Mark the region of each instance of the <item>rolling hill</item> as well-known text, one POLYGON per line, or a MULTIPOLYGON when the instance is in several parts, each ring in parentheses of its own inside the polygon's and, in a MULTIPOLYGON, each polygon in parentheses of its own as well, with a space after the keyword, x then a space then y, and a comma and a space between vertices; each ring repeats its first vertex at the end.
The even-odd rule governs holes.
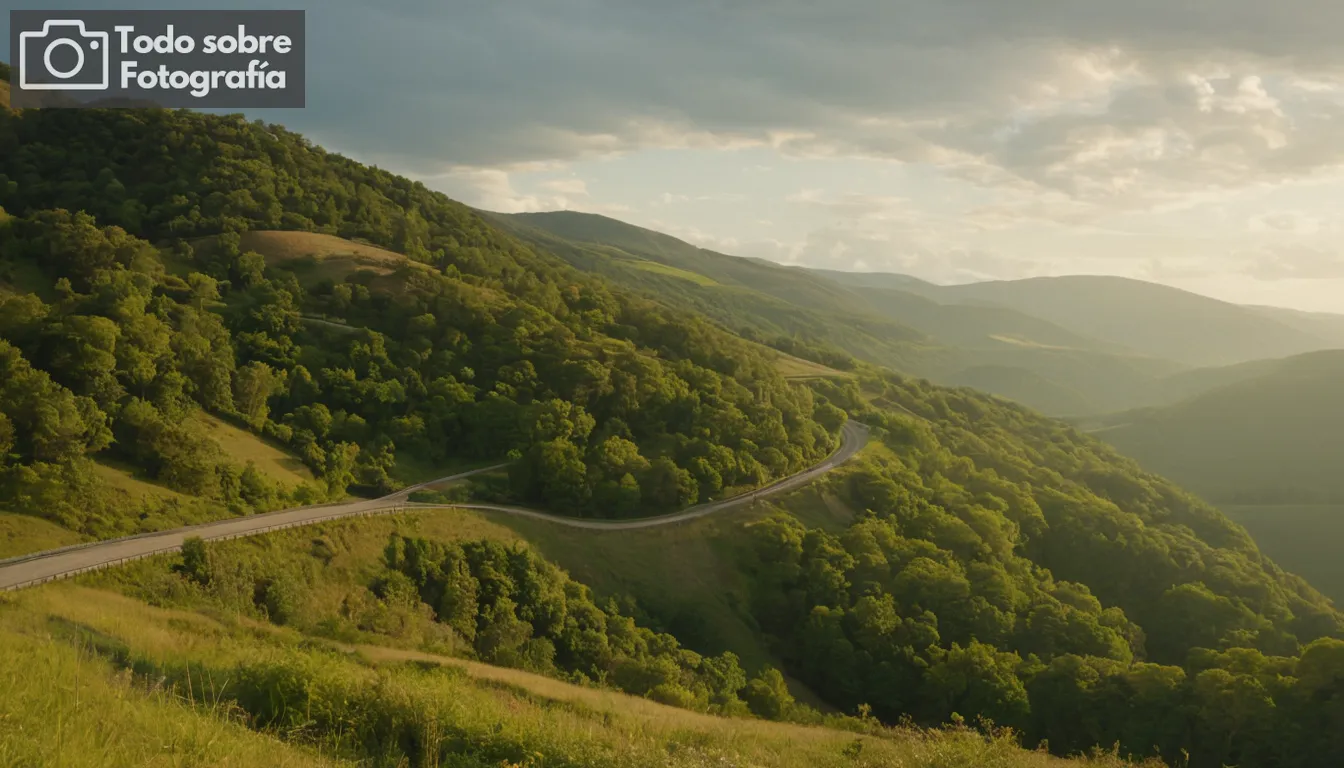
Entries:
POLYGON ((1283 357, 1334 346, 1337 342, 1294 326, 1259 311, 1153 283, 1104 275, 1036 278, 923 288, 925 295, 944 303, 991 305, 1010 308, 1061 325, 1077 333, 1122 346, 1140 355, 1181 362, 1190 366, 1225 365, 1266 358, 1283 357))
POLYGON ((1325 340, 1334 348, 1344 348, 1344 315, 1331 313, 1307 312, 1279 307, 1249 306, 1249 309, 1313 336, 1325 340))
POLYGON ((849 290, 864 299, 873 310, 918 329, 944 344, 971 350, 991 349, 1000 350, 1006 347, 1031 347, 1061 350, 1073 350, 1119 354, 1134 354, 1126 348, 1087 337, 1055 324, 1012 309, 1002 307, 960 304, 954 305, 943 304, 913 292, 889 288, 852 285, 849 290))
POLYGON ((1184 374, 1171 383, 1201 392, 1170 406, 1114 415, 1103 421, 1110 423, 1094 433, 1150 470, 1172 478, 1214 502, 1233 520, 1247 528, 1263 551, 1286 568, 1305 577, 1338 603, 1344 602, 1344 570, 1338 553, 1344 524, 1344 393, 1344 352, 1329 351, 1184 374))
POLYGON ((309 758, 391 765, 1007 765, 1035 761, 1106 749, 1140 758, 1190 753, 1189 766, 1321 766, 1342 748, 1334 661, 1344 649, 1344 618, 1321 594, 1262 554, 1244 531, 1205 503, 1077 430, 1018 405, 885 370, 814 338, 769 340, 845 374, 784 378, 778 357, 724 319, 757 329, 807 316, 756 312, 797 307, 868 343, 939 347, 910 330, 898 343, 868 329, 905 327, 867 311, 854 331, 851 290, 800 271, 694 253, 675 263, 665 239, 567 245, 515 233, 422 185, 335 155, 278 126, 180 111, 86 109, 0 113, 0 259, 18 276, 0 302, 0 488, 9 511, 83 537, 134 533, 150 509, 105 502, 104 460, 135 470, 217 517, 308 504, 387 487, 401 455, 426 463, 492 460, 510 465, 467 492, 578 517, 639 518, 760 486, 828 454, 849 419, 866 424, 873 439, 863 454, 776 509, 769 503, 683 530, 546 532, 537 525, 510 527, 517 541, 450 507, 215 545, 191 539, 181 551, 85 580, 6 596, 0 618, 0 680, 37 703, 0 710, 0 760, 38 765, 79 749, 89 762, 137 764, 167 743, 176 762, 252 761, 264 742, 279 763, 309 758), (301 459, 315 481, 292 490, 230 457, 194 414, 203 410, 276 447, 301 459), (660 297, 632 276, 682 288, 660 297), (109 723, 158 737, 119 740, 109 723), (682 299, 729 306, 708 317, 682 299))
POLYGON ((565 260, 579 269, 600 274, 623 287, 700 312, 739 334, 795 352, 794 344, 828 347, 862 359, 901 370, 920 369, 947 354, 920 331, 870 311, 844 288, 768 262, 713 253, 665 235, 601 216, 568 212, 535 214, 486 214, 518 237, 565 260))
POLYGON ((1325 351, 1264 363, 1233 372, 1242 378, 1169 406, 1110 416, 1110 426, 1094 433, 1153 471, 1158 472, 1218 503, 1344 503, 1344 402, 1344 351, 1325 351))
POLYGON ((1119 344, 1090 337, 1028 313, 999 306, 951 304, 923 295, 940 287, 901 275, 875 275, 807 270, 705 250, 666 235, 598 215, 562 211, 513 215, 487 214, 522 238, 563 258, 581 269, 598 272, 624 286, 700 311, 735 331, 797 353, 804 347, 837 348, 856 358, 950 385, 968 384, 1055 415, 1076 415, 1112 411, 1146 404, 1151 382, 1183 368, 1180 363, 1141 355, 1119 344))

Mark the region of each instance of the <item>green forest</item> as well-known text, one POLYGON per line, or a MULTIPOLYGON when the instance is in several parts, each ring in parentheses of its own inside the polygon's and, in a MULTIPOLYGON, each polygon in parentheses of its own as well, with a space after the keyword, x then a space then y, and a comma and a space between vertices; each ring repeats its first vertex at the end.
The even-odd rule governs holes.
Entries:
MULTIPOLYGON (((431 618, 436 630, 423 638, 471 658, 721 715, 824 723, 820 710, 794 702, 784 675, 796 678, 851 721, 1011 728, 1021 745, 1067 756, 1099 749, 1196 768, 1334 765, 1344 758, 1344 618, 1320 593, 1261 554, 1246 532, 1208 505, 1072 427, 1006 401, 877 368, 811 338, 739 337, 711 318, 589 274, 423 185, 330 153, 278 126, 181 110, 0 110, 0 507, 97 539, 395 489, 404 462, 443 467, 509 460, 505 498, 566 515, 617 519, 653 515, 754 488, 813 465, 829 454, 848 418, 870 425, 876 444, 829 483, 856 515, 841 531, 810 526, 781 512, 745 523, 736 565, 752 590, 746 614, 783 667, 746 670, 727 649, 696 649, 640 623, 527 548, 414 536, 391 538, 365 585, 374 600, 431 618), (208 412, 302 459, 314 480, 285 486, 203 436, 191 414, 208 412), (401 255, 392 261, 354 265, 249 250, 249 234, 273 230, 334 236, 401 255), (181 496, 130 503, 101 486, 97 466, 118 465, 181 496), (764 342, 851 375, 787 381, 764 342)), ((215 570, 209 548, 190 544, 173 578, 281 626, 309 582, 215 570)), ((268 692, 298 690, 281 675, 251 678, 259 708, 268 692)))
POLYGON ((322 481, 316 489, 298 489, 295 502, 337 497, 353 485, 386 492, 400 453, 430 461, 517 456, 511 471, 515 495, 569 513, 607 517, 673 509, 798 470, 828 453, 845 415, 780 378, 763 352, 696 317, 619 293, 497 233, 464 207, 408 182, 330 155, 274 127, 185 113, 52 112, 13 115, 3 123, 0 202, 11 215, 1 234, 9 283, 36 290, 7 292, 0 310, 0 352, 11 370, 0 410, 12 450, 4 481, 21 508, 95 535, 129 531, 116 516, 60 502, 56 489, 80 487, 84 459, 102 452, 133 464, 175 490, 220 502, 235 511, 270 509, 286 500, 245 467, 232 466, 182 424, 184 414, 197 407, 231 418, 297 453, 322 481), (410 258, 390 276, 359 270, 336 277, 296 272, 239 247, 239 232, 276 226, 330 233, 392 247, 410 258), (311 315, 335 315, 361 330, 354 334, 303 321, 311 315))

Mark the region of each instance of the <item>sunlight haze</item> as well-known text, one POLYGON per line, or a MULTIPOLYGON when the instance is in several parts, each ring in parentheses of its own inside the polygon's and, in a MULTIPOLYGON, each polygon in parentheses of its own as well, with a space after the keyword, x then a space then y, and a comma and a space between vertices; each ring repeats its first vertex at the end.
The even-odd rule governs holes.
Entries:
POLYGON ((1236 302, 1344 312, 1341 199, 1344 194, 1344 51, 1338 43, 1344 7, 1315 0, 1228 0, 1214 4, 954 0, 950 2, 655 2, 365 3, 337 0, 310 11, 309 109, 263 115, 361 160, 412 176, 473 206, 505 212, 565 209, 603 213, 723 252, 833 269, 903 272, 941 283, 1070 274, 1110 274, 1161 282, 1236 302))

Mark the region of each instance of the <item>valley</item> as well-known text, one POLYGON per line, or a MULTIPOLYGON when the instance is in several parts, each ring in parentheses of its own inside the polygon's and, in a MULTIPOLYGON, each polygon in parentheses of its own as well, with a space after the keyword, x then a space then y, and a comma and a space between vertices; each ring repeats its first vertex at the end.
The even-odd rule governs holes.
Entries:
POLYGON ((1344 604, 1344 566, 1339 555, 1340 542, 1344 540, 1344 504, 1273 504, 1253 505, 1223 504, 1219 507, 1235 522, 1246 528, 1265 554, 1314 585, 1338 605, 1344 604))
POLYGON ((736 332, 782 346, 816 345, 844 351, 855 358, 952 386, 967 386, 1011 399, 1053 416, 1082 417, 1178 402, 1263 364, 1262 360, 1311 351, 1344 348, 1344 324, 1334 315, 1270 311, 1234 305, 1151 283, 1108 277, 1057 278, 942 286, 902 275, 808 270, 722 254, 600 215, 565 212, 492 216, 526 240, 547 248, 581 269, 595 271, 633 290, 669 298, 703 312, 736 332))
POLYGON ((1245 307, 1122 278, 1053 278, 945 287, 899 275, 821 272, 721 254, 602 216, 564 212, 509 215, 477 211, 415 181, 348 159, 280 126, 188 110, 2 109, 0 115, 0 554, 0 619, 1 722, 0 764, 148 764, 540 766, 733 765, 1318 767, 1344 753, 1344 616, 1326 594, 1336 577, 1319 546, 1337 503, 1339 342, 1332 317, 1245 307))

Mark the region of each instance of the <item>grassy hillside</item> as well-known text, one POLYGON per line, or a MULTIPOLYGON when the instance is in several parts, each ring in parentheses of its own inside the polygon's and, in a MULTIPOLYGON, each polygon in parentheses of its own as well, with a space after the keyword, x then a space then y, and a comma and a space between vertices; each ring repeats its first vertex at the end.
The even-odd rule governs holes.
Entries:
POLYGON ((194 415, 194 421, 199 424, 203 434, 218 445, 223 453, 242 463, 251 462, 266 476, 286 487, 291 488, 301 484, 314 482, 315 478, 310 468, 293 455, 260 438, 255 434, 208 413, 199 412, 194 415))
POLYGON ((1319 352, 1255 367, 1266 372, 1214 389, 1172 406, 1118 415, 1111 419, 1112 425, 1096 434, 1151 470, 1168 476, 1209 499, 1222 503, 1338 503, 1344 499, 1344 476, 1340 472, 1344 453, 1344 352, 1319 352))
POLYGON ((85 540, 83 537, 53 522, 30 516, 0 512, 0 559, 8 558, 44 550, 53 549, 78 543, 85 540))
POLYGON ((781 353, 776 359, 775 367, 785 378, 799 380, 819 378, 841 378, 853 376, 853 372, 840 371, 820 363, 781 353))
POLYGON ((123 766, 200 764, 262 766, 422 765, 485 766, 687 766, 747 764, 769 766, 913 766, 993 765, 1007 767, 1120 765, 1113 759, 1062 761, 1019 749, 1008 738, 986 739, 970 730, 871 729, 857 732, 705 716, 641 700, 568 685, 537 676, 429 655, 363 647, 352 653, 336 646, 309 643, 296 633, 229 616, 160 609, 102 591, 66 588, 30 593, 9 602, 0 642, 11 662, 0 669, 7 692, 0 713, 13 727, 0 729, 0 759, 14 765, 123 766))

